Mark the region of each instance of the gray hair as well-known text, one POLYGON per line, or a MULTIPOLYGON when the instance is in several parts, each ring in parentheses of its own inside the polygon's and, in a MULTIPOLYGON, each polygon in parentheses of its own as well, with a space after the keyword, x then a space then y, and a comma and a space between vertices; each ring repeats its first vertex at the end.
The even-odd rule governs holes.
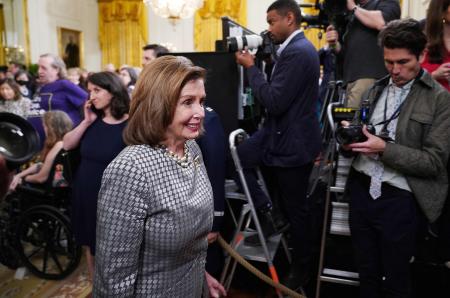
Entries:
POLYGON ((62 58, 54 54, 48 53, 40 55, 40 58, 44 58, 48 57, 52 59, 51 66, 56 69, 58 70, 58 75, 59 79, 66 79, 67 77, 67 71, 65 63, 62 59, 62 58))

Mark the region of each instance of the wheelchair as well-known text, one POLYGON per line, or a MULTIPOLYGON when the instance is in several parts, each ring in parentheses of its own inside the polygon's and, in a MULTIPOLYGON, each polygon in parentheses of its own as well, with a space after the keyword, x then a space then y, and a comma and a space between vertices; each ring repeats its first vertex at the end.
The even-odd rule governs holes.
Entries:
POLYGON ((69 177, 71 166, 68 161, 69 152, 61 150, 56 157, 47 181, 43 184, 20 185, 0 203, 0 263, 12 269, 24 266, 35 275, 44 279, 57 280, 65 278, 77 268, 81 258, 81 247, 76 244, 70 221, 70 207, 71 189, 65 177, 69 177))

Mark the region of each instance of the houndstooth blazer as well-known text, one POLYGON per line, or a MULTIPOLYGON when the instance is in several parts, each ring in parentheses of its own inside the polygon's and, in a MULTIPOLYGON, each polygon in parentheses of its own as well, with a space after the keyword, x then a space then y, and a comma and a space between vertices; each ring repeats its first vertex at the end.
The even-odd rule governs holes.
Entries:
POLYGON ((99 195, 97 217, 97 241, 94 288, 93 292, 95 297, 201 297, 204 278, 204 270, 207 245, 206 237, 212 226, 213 212, 213 201, 211 188, 198 146, 194 141, 187 141, 188 156, 186 164, 180 164, 163 149, 144 145, 127 146, 120 154, 105 170, 99 195))

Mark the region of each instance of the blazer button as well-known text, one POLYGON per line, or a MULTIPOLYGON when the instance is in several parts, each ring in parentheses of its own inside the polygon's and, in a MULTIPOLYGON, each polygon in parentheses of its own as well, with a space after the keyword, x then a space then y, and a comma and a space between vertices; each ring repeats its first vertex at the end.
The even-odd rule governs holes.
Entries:
POLYGON ((281 131, 277 131, 276 134, 281 135, 281 131))

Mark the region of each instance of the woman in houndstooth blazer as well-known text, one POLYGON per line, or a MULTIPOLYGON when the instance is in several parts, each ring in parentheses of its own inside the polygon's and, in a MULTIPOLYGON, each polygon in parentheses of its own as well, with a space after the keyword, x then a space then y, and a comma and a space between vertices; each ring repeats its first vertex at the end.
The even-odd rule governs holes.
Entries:
POLYGON ((207 245, 206 236, 211 229, 213 216, 213 201, 211 188, 198 146, 193 139, 201 134, 204 115, 203 102, 205 97, 204 82, 205 71, 183 57, 165 56, 152 61, 143 71, 136 85, 131 104, 129 123, 124 132, 124 139, 128 146, 121 153, 105 170, 99 195, 97 223, 97 243, 94 288, 94 297, 202 297, 204 280, 212 296, 217 297, 225 292, 222 286, 204 271, 207 245))

